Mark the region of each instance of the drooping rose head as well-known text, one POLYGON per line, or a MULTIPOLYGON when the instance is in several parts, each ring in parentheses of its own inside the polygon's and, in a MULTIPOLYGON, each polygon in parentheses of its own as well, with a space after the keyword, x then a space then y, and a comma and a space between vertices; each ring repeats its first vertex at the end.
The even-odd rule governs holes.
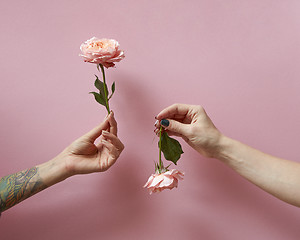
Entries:
POLYGON ((98 39, 94 37, 81 44, 80 49, 82 53, 83 54, 80 54, 84 59, 85 62, 88 62, 98 64, 102 64, 105 68, 113 67, 115 66, 114 62, 118 62, 122 60, 125 56, 123 51, 119 49, 119 44, 116 40, 103 38, 104 39, 98 39))
POLYGON ((150 176, 147 182, 144 186, 144 188, 148 188, 150 194, 163 191, 163 190, 168 189, 173 189, 173 188, 178 186, 178 180, 182 180, 184 175, 182 172, 175 169, 173 169, 160 174, 157 173, 150 176))

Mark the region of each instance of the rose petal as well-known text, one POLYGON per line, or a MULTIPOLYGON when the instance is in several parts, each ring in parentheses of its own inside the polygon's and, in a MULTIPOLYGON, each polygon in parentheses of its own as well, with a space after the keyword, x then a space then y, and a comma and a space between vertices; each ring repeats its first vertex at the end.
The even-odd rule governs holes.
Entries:
POLYGON ((149 178, 145 185, 143 186, 146 187, 150 186, 150 185, 152 182, 154 178, 154 177, 153 173, 149 178))
POLYGON ((160 182, 159 187, 168 187, 172 185, 174 181, 174 179, 175 178, 171 177, 165 175, 163 181, 160 182))
POLYGON ((157 175, 156 175, 153 180, 151 184, 150 183, 150 187, 158 187, 161 181, 162 182, 164 180, 164 176, 161 174, 157 175))

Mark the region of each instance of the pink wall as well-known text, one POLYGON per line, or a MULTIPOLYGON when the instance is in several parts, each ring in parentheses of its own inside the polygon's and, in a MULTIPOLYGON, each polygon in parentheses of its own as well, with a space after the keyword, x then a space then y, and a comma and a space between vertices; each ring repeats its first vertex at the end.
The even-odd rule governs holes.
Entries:
POLYGON ((185 153, 177 166, 187 174, 178 189, 151 196, 142 187, 154 168, 153 160, 157 160, 157 144, 153 130, 154 116, 163 108, 175 102, 202 104, 221 131, 228 135, 268 153, 299 162, 300 122, 300 1, 282 1, 270 0, 228 1, 206 0, 196 1, 172 0, 132 1, 61 0, 41 1, 36 0, 16 1, 0 2, 0 90, 0 130, 1 158, 0 177, 38 164, 51 159, 73 140, 100 122, 105 115, 105 110, 96 104, 88 92, 93 90, 93 74, 97 72, 94 65, 86 64, 78 57, 80 44, 91 36, 114 38, 118 40, 127 57, 113 69, 107 72, 108 82, 117 81, 116 94, 112 101, 112 106, 119 124, 119 135, 127 147, 119 161, 110 171, 104 173, 73 177, 27 200, 4 213, 0 221, 0 239, 41 239, 45 240, 62 239, 66 240, 127 239, 231 239, 270 239, 274 240, 299 239, 300 213, 298 209, 278 200, 252 185, 218 161, 201 157, 181 141, 185 153))

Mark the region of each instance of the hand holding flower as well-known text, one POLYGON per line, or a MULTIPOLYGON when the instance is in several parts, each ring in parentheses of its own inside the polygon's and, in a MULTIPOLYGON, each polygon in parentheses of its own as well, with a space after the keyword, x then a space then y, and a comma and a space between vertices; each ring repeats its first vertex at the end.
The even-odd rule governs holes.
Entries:
POLYGON ((165 159, 171 161, 176 165, 181 156, 183 152, 180 144, 176 139, 170 138, 166 132, 164 131, 161 125, 157 133, 159 134, 159 140, 158 144, 159 148, 159 162, 155 164, 155 173, 150 176, 147 182, 144 186, 144 188, 148 188, 150 194, 157 192, 161 192, 163 190, 168 189, 172 189, 178 186, 178 180, 183 180, 184 173, 175 169, 169 170, 169 166, 165 167, 162 160, 162 152, 163 152, 165 159))
POLYGON ((166 108, 160 112, 157 116, 158 122, 156 125, 156 133, 158 133, 163 119, 168 122, 168 126, 165 126, 165 129, 168 134, 178 136, 183 138, 190 146, 203 155, 207 157, 215 157, 219 150, 219 143, 222 136, 220 132, 215 126, 205 111, 201 106, 181 104, 175 104, 166 108))
POLYGON ((117 136, 117 123, 114 117, 114 113, 112 111, 100 125, 96 127, 81 137, 76 140, 61 153, 58 157, 64 159, 66 163, 66 166, 70 175, 91 173, 94 172, 100 172, 105 171, 111 167, 116 161, 124 148, 123 144, 117 136), (99 143, 95 144, 96 138, 99 138, 99 143))

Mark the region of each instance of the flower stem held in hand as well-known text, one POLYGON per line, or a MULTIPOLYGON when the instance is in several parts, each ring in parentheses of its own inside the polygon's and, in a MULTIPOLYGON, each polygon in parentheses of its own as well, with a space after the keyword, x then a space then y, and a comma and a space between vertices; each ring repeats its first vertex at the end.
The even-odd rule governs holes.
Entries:
POLYGON ((149 189, 150 194, 157 192, 160 192, 165 189, 172 189, 178 186, 178 180, 183 180, 184 173, 175 169, 170 170, 168 169, 171 164, 165 167, 162 160, 162 151, 166 160, 172 161, 176 166, 176 164, 180 157, 183 152, 180 143, 174 139, 169 137, 167 133, 162 129, 164 129, 162 124, 159 128, 159 140, 158 144, 159 148, 159 163, 155 162, 155 173, 150 176, 147 182, 144 187, 149 189))
POLYGON ((162 127, 161 125, 159 132, 159 167, 158 169, 160 174, 161 172, 161 170, 164 169, 163 163, 162 160, 162 156, 161 143, 162 131, 162 127))
MULTIPOLYGON (((98 64, 98 66, 100 66, 103 78, 103 83, 105 98, 106 108, 108 112, 109 115, 110 111, 108 99, 108 92, 105 76, 105 72, 104 68, 102 64, 98 64)), ((98 69, 99 71, 99 68, 98 69)))

